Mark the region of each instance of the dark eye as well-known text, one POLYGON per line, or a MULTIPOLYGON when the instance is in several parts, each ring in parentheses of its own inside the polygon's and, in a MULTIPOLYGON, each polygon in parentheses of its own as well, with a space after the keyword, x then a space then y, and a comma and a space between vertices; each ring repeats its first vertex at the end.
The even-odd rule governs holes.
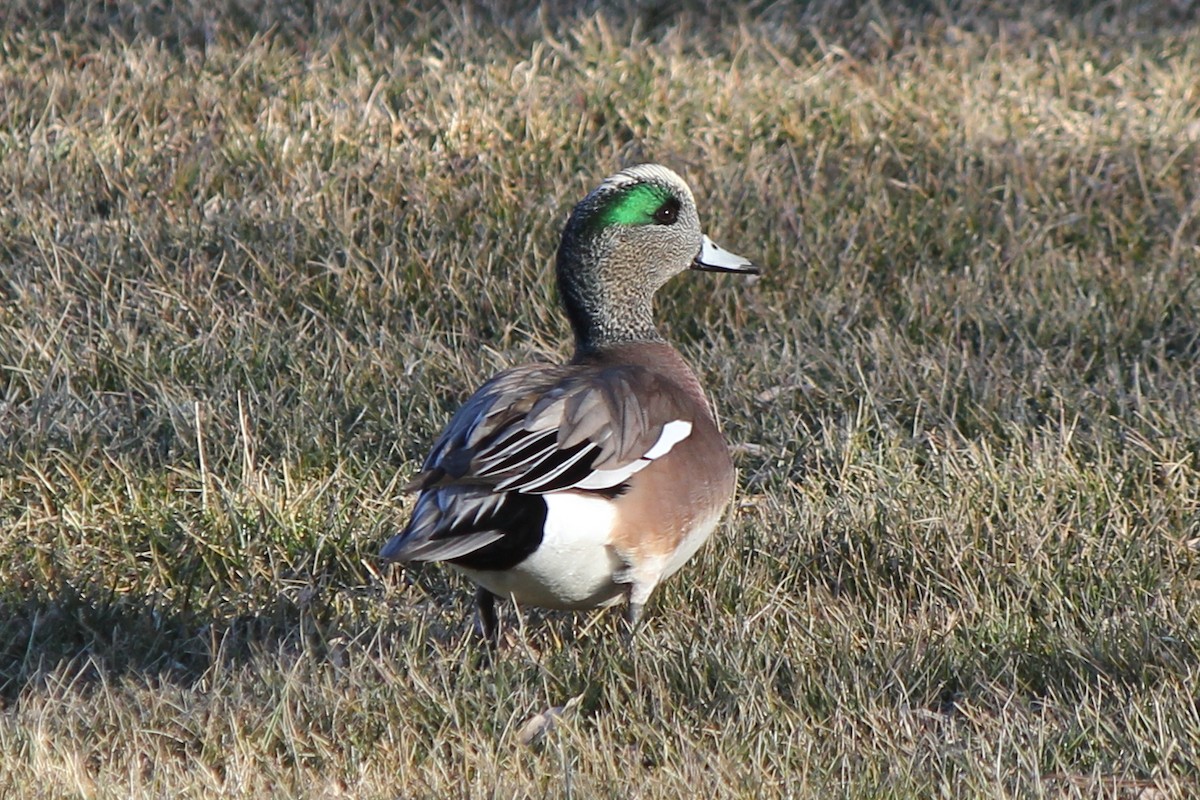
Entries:
POLYGON ((657 224, 664 225, 672 225, 677 221, 680 208, 680 203, 676 198, 672 197, 662 204, 653 214, 653 218, 657 224))

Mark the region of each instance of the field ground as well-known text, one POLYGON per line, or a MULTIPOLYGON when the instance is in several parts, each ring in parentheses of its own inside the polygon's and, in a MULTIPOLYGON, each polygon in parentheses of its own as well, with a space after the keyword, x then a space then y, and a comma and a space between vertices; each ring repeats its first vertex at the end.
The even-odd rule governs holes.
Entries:
POLYGON ((1196 3, 755 3, 738 11, 699 2, 675 17, 648 3, 608 12, 561 2, 533 14, 500 3, 393 9, 381 2, 254 3, 215 14, 200 0, 11 2, 0 15, 0 798, 850 797, 1183 798, 1200 794, 1200 39, 1196 3), (511 614, 508 647, 489 669, 476 666, 468 586, 439 568, 384 570, 375 554, 412 502, 397 492, 455 406, 486 374, 526 360, 566 358, 570 347, 549 276, 559 230, 572 204, 607 173, 638 160, 662 160, 690 178, 709 234, 766 267, 757 282, 694 274, 676 279, 658 303, 663 326, 705 378, 738 451, 741 495, 710 547, 656 595, 634 652, 623 646, 609 615, 511 614), (534 714, 570 703, 556 728, 529 746, 518 735, 534 714))

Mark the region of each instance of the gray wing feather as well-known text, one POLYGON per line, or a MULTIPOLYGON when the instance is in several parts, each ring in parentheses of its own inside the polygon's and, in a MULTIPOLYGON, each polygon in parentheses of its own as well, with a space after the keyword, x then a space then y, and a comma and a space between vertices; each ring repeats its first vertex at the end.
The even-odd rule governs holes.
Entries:
POLYGON ((670 422, 694 420, 694 410, 678 399, 678 389, 656 373, 634 366, 601 368, 569 366, 519 367, 496 376, 477 391, 453 417, 432 448, 419 474, 406 488, 421 491, 409 525, 384 546, 382 557, 392 560, 447 560, 461 557, 502 539, 507 532, 486 528, 502 515, 501 507, 510 493, 541 494, 574 489, 601 490, 614 487, 670 449, 670 440, 649 458, 670 422))
POLYGON ((692 421, 693 411, 676 399, 677 387, 645 368, 629 366, 600 369, 571 366, 522 367, 502 373, 479 389, 454 416, 435 444, 420 473, 409 488, 417 490, 460 482, 488 486, 497 491, 547 492, 572 488, 554 481, 590 458, 594 470, 619 470, 638 461, 656 444, 666 424, 676 420, 692 421))
POLYGON ((414 509, 412 517, 405 530, 388 541, 381 552, 383 559, 405 561, 429 561, 453 559, 477 550, 504 537, 503 530, 475 530, 481 520, 495 513, 503 501, 503 495, 476 491, 443 488, 422 493, 414 509), (453 535, 456 530, 470 532, 453 535))

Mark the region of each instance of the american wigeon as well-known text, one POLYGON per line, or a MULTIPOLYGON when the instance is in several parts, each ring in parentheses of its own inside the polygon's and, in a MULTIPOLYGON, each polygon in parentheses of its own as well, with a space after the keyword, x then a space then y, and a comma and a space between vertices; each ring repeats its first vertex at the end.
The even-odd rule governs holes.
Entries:
POLYGON ((628 601, 627 617, 633 627, 654 588, 683 565, 709 537, 734 491, 736 470, 698 377, 656 330, 652 314, 653 294, 673 276, 688 269, 756 274, 753 263, 718 247, 701 230, 693 195, 679 175, 659 165, 647 164, 623 170, 605 180, 574 208, 563 233, 556 264, 559 293, 575 334, 575 354, 568 364, 519 366, 493 377, 474 393, 451 419, 408 489, 420 492, 408 525, 385 544, 381 556, 394 561, 445 561, 476 582, 481 628, 490 643, 497 639, 496 596, 547 609, 588 609, 628 601))

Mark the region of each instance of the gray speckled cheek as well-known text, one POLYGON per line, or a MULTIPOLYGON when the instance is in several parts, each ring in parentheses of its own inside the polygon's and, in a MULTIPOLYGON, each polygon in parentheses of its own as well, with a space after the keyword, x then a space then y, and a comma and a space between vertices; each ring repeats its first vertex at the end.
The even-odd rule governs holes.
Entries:
POLYGON ((557 272, 561 297, 576 334, 577 347, 585 350, 613 342, 661 339, 654 327, 652 315, 653 294, 672 276, 688 268, 700 248, 702 237, 692 194, 682 180, 665 168, 644 164, 611 177, 576 206, 565 228, 558 255, 557 272), (633 221, 642 218, 636 207, 618 207, 621 213, 613 212, 614 196, 643 184, 651 184, 662 189, 662 195, 677 198, 681 209, 675 224, 656 224, 647 211, 644 222, 633 221))

